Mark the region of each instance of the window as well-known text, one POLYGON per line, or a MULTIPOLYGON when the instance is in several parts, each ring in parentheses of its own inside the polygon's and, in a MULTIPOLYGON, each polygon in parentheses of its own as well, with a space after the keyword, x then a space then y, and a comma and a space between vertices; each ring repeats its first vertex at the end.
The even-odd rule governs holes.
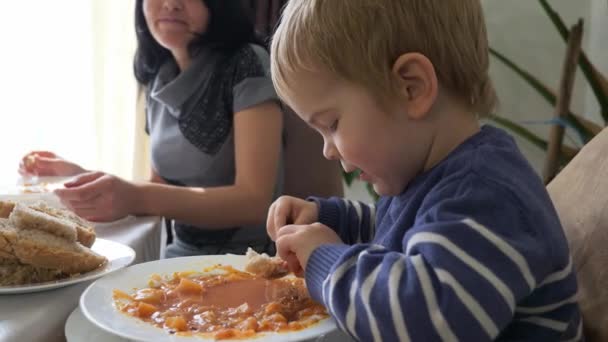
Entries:
POLYGON ((132 16, 135 1, 119 0, 65 0, 57 1, 36 0, 32 1, 14 1, 3 8, 3 17, 0 21, 0 36, 3 46, 0 56, 0 73, 3 85, 0 142, 3 154, 0 170, 0 184, 10 184, 16 181, 19 158, 26 152, 37 149, 50 150, 87 168, 100 169, 130 178, 132 174, 135 143, 135 116, 136 86, 131 66, 135 42, 132 16))

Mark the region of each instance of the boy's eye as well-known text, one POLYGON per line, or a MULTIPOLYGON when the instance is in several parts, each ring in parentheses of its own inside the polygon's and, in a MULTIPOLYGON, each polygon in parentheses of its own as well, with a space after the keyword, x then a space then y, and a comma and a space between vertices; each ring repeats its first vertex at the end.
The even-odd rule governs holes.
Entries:
POLYGON ((333 132, 335 132, 337 130, 338 124, 338 120, 335 120, 330 127, 330 131, 333 132))

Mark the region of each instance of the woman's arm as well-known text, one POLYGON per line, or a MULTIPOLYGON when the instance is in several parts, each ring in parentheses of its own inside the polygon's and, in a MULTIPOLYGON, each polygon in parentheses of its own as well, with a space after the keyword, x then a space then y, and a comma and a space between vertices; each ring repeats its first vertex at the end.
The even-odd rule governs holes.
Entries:
POLYGON ((235 185, 207 188, 190 188, 150 183, 138 184, 133 210, 137 214, 165 216, 197 226, 213 228, 264 223, 275 188, 281 147, 282 113, 277 103, 269 101, 234 114, 235 165, 236 169, 235 185))

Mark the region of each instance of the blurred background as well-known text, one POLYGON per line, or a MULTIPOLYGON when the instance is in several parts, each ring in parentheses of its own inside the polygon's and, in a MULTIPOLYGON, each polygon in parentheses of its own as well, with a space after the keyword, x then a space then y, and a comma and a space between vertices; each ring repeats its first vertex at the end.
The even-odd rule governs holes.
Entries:
MULTIPOLYGON (((0 184, 14 184, 18 176, 16 172, 19 159, 26 152, 39 149, 51 150, 90 169, 99 169, 128 178, 142 179, 148 176, 147 149, 143 127, 144 119, 141 106, 137 106, 137 86, 132 74, 132 58, 135 46, 133 23, 134 0, 29 0, 4 3, 0 24, 0 41, 3 45, 0 55, 1 94, 2 106, 0 140, 2 159, 0 166, 0 184)), ((491 46, 514 62, 530 71, 548 86, 557 90, 567 46, 537 0, 482 0, 485 9, 491 46)), ((554 108, 508 67, 492 58, 491 73, 501 101, 497 114, 519 123, 541 137, 547 137, 554 108)), ((580 17, 586 22, 582 46, 589 58, 604 75, 608 75, 608 0, 547 0, 570 28, 580 17)), ((571 109, 587 118, 603 125, 598 104, 584 77, 578 73, 571 109)), ((282 1, 262 0, 247 0, 256 11, 259 27, 263 31, 272 28, 282 1)), ((546 152, 524 139, 518 139, 520 146, 534 166, 540 173, 546 152)), ((369 196, 364 186, 356 183, 345 191, 348 197, 367 200, 369 196)), ((570 143, 579 144, 575 138, 570 143)))

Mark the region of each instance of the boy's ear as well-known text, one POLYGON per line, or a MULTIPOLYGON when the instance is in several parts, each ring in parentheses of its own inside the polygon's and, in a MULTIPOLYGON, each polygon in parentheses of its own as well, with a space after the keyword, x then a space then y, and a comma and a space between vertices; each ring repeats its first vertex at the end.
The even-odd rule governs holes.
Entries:
POLYGON ((400 56, 395 62, 392 69, 393 75, 397 79, 400 95, 406 107, 407 115, 412 119, 423 119, 430 111, 438 95, 438 81, 433 64, 427 57, 419 53, 407 53, 400 56))

